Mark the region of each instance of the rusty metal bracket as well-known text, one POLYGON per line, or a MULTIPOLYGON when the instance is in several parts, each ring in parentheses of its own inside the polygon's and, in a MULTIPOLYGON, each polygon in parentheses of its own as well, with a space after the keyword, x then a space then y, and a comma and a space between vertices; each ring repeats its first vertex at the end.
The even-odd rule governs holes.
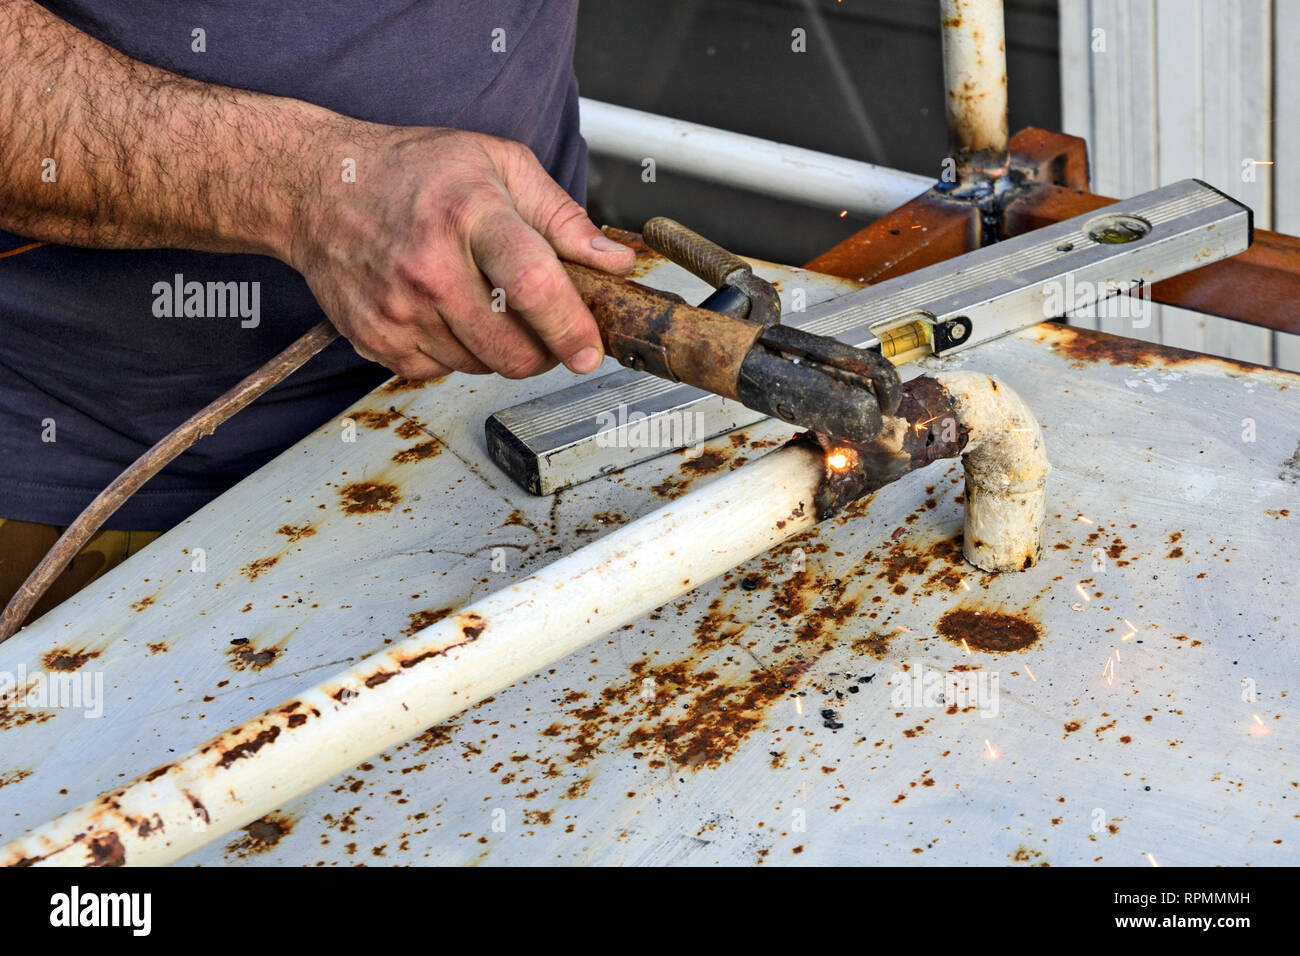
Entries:
MULTIPOLYGON (((872 283, 904 274, 988 244, 1108 206, 1118 200, 1090 192, 1086 142, 1080 138, 1031 127, 1018 132, 1010 140, 1010 170, 997 189, 990 186, 983 196, 973 196, 943 182, 807 263, 810 269, 872 283)), ((1284 332, 1300 333, 1300 238, 1257 228, 1251 248, 1240 254, 1152 285, 1152 300, 1284 332)))
POLYGON ((825 520, 841 511, 844 507, 913 471, 942 458, 954 458, 961 454, 968 441, 968 430, 959 422, 953 398, 941 384, 931 377, 923 376, 911 380, 902 386, 902 394, 895 413, 885 417, 880 434, 868 444, 837 441, 825 435, 805 432, 791 441, 816 444, 825 456, 825 472, 814 499, 818 521, 825 520))

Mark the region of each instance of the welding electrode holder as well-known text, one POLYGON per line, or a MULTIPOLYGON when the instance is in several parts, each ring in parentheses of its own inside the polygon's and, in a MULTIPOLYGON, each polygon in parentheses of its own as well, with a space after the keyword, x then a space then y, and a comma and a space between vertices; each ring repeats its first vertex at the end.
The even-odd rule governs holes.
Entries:
POLYGON ((892 414, 899 402, 901 383, 891 363, 880 354, 779 324, 767 325, 690 306, 677 296, 572 263, 564 263, 567 272, 597 322, 608 354, 625 366, 709 391, 791 424, 852 441, 871 441, 881 429, 881 413, 892 414))

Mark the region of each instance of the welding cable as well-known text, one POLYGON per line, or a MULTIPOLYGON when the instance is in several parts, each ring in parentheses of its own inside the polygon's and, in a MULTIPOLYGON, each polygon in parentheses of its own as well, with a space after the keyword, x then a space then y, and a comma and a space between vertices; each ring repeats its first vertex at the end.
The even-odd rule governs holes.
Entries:
MULTIPOLYGON (((338 332, 329 321, 322 321, 273 358, 161 439, 124 471, 93 500, 64 532, 10 600, 0 619, 0 644, 12 636, 21 626, 34 606, 83 547, 132 494, 199 439, 210 434, 221 424, 284 379, 337 338, 338 332)), ((1 255, 13 255, 36 246, 28 246, 1 255)))

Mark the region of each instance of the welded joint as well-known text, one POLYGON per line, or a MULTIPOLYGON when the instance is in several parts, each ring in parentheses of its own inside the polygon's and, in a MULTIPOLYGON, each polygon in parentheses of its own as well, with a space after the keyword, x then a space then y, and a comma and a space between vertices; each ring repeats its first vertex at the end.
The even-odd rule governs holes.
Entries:
POLYGON ((1003 382, 981 373, 954 372, 918 377, 905 384, 897 415, 885 416, 877 439, 867 444, 837 442, 822 436, 815 436, 825 455, 825 471, 814 500, 819 521, 834 515, 850 503, 940 458, 961 457, 966 478, 963 556, 981 570, 996 572, 1027 569, 1040 562, 1045 533, 1046 483, 1050 468, 1039 425, 1023 400, 1003 382))

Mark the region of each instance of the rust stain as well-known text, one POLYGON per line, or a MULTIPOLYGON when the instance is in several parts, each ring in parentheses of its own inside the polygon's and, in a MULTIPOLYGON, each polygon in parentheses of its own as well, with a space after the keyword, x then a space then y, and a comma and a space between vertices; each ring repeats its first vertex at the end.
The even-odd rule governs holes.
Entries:
POLYGON ((650 704, 650 716, 628 736, 623 748, 640 751, 656 748, 681 767, 717 767, 734 755, 749 736, 763 724, 766 713, 774 704, 788 697, 799 677, 820 657, 820 653, 800 657, 769 669, 752 671, 748 681, 730 684, 721 681, 714 671, 694 672, 683 665, 655 671, 656 676, 677 690, 650 704), (689 700, 689 707, 682 717, 680 706, 672 708, 673 717, 667 713, 672 698, 684 696, 689 700))
POLYGON ((680 480, 674 476, 669 475, 659 484, 651 486, 651 491, 657 496, 669 500, 674 500, 689 491, 690 482, 680 480))
POLYGON ((236 671, 261 671, 273 664, 283 650, 283 642, 264 648, 256 648, 247 638, 240 638, 232 641, 226 653, 229 662, 236 671))
POLYGON ((100 656, 101 651, 86 649, 80 650, 56 649, 43 654, 42 661, 47 670, 70 672, 76 671, 92 660, 100 656))
POLYGON ((155 603, 155 595, 151 595, 142 598, 130 604, 130 609, 134 612, 139 613, 155 603))
MULTIPOLYGON (((281 732, 280 726, 271 726, 255 734, 251 739, 243 740, 234 744, 224 751, 218 763, 223 769, 227 769, 237 760, 253 756, 263 747, 274 742, 281 732)), ((229 732, 226 737, 238 738, 246 730, 241 727, 229 732)))
POLYGON ((146 645, 149 651, 151 656, 169 651, 169 645, 164 642, 153 642, 146 645))
POLYGON ((420 443, 410 448, 399 451, 392 456, 391 461, 398 464, 412 463, 437 456, 441 450, 441 443, 436 439, 431 439, 420 443))
POLYGON ((386 428, 394 421, 401 417, 400 413, 393 409, 382 411, 370 409, 361 409, 351 412, 348 416, 359 424, 372 429, 386 428))
POLYGON ((405 635, 410 636, 427 627, 445 618, 454 611, 455 606, 449 606, 437 609, 428 609, 415 612, 409 615, 409 623, 401 632, 405 635))
POLYGON ((0 774, 0 789, 18 783, 32 775, 32 770, 28 769, 22 769, 18 770, 8 771, 0 774))
POLYGON ((420 423, 413 419, 406 419, 396 427, 395 432, 400 438, 406 439, 410 439, 418 437, 424 433, 424 429, 420 423))
POLYGON ((300 525, 294 525, 286 524, 277 529, 276 533, 284 536, 291 542, 296 542, 310 536, 314 535, 316 532, 315 528, 309 523, 305 523, 300 525))
POLYGON ((358 482, 347 486, 339 491, 344 511, 350 514, 377 513, 390 511, 401 499, 395 485, 377 482, 358 482))
POLYGON ((1051 865, 1043 858, 1043 854, 1039 851, 1031 849, 1021 844, 1017 849, 1010 857, 1013 862, 1043 867, 1047 867, 1051 865))
POLYGON ((93 859, 87 866, 94 867, 117 867, 125 865, 126 860, 125 851, 120 839, 116 833, 109 833, 90 841, 88 847, 93 859))
POLYGON ((719 451, 706 451, 695 457, 687 459, 681 466, 681 470, 694 475, 702 475, 711 474, 721 470, 728 464, 729 457, 719 451))
POLYGON ((391 380, 378 390, 383 393, 395 393, 416 390, 435 384, 443 380, 447 376, 443 375, 424 380, 412 380, 398 377, 391 380))
POLYGON ((31 709, 25 705, 26 688, 22 691, 12 690, 6 694, 4 698, 0 700, 0 731, 5 731, 33 723, 42 723, 52 719, 55 715, 53 711, 31 709))
POLYGON ((245 575, 250 581, 254 581, 261 575, 276 565, 280 559, 281 555, 273 555, 260 558, 244 566, 240 569, 240 573, 245 575))
POLYGON ((937 631, 942 637, 952 643, 962 646, 963 640, 971 649, 995 653, 1024 650, 1035 643, 1041 635, 1040 627, 1032 620, 998 611, 981 611, 968 608, 956 608, 947 612, 938 620, 937 631))
MULTIPOLYGON (((542 731, 543 736, 558 738, 570 747, 565 762, 580 766, 591 762, 598 753, 617 746, 653 768, 670 764, 687 769, 717 768, 737 753, 749 737, 762 727, 770 710, 795 692, 800 679, 832 647, 829 643, 812 649, 800 644, 797 653, 787 653, 783 659, 765 661, 766 666, 749 670, 748 675, 725 679, 715 670, 693 656, 664 665, 642 660, 631 665, 629 679, 604 688, 593 698, 573 690, 561 701, 568 719, 554 723, 542 731)), ((580 796, 587 786, 574 784, 565 797, 580 796)))
POLYGON ((1074 367, 1080 368, 1104 362, 1114 366, 1145 368, 1155 366, 1168 368, 1188 365, 1219 366, 1238 372, 1253 373, 1270 371, 1269 367, 1210 356, 1155 343, 1114 336, 1096 331, 1049 322, 1035 327, 1033 335, 1069 359, 1074 367))
POLYGON ((878 659, 883 659, 889 651, 890 643, 895 634, 873 633, 868 637, 854 640, 851 645, 852 650, 858 653, 864 653, 878 659))
POLYGON ((241 829, 245 835, 226 845, 225 852, 243 858, 266 853, 275 847, 283 837, 292 832, 296 819, 280 812, 274 812, 263 816, 241 829))

